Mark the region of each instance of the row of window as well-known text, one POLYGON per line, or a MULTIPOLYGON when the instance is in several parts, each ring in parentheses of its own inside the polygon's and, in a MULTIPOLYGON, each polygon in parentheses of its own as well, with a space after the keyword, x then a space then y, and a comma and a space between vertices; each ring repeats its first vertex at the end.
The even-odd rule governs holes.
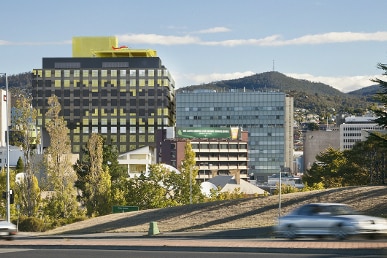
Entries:
POLYGON ((376 126, 370 126, 368 127, 344 127, 342 128, 344 132, 345 131, 354 131, 369 130, 374 130, 379 128, 376 126))
POLYGON ((114 87, 127 87, 125 86, 133 87, 138 86, 143 87, 147 86, 149 87, 153 87, 157 85, 164 86, 170 86, 170 80, 168 79, 116 79, 104 80, 94 79, 90 80, 86 79, 81 80, 77 79, 71 80, 65 80, 57 79, 53 80, 54 86, 58 88, 63 87, 67 88, 72 86, 73 87, 109 87, 107 86, 114 87))
POLYGON ((343 136, 346 137, 361 137, 361 132, 357 133, 344 133, 343 136))
POLYGON ((360 139, 343 139, 343 142, 350 143, 360 142, 362 140, 360 139))
POLYGON ((283 120, 283 116, 277 115, 242 115, 244 116, 236 115, 231 116, 229 115, 221 115, 217 116, 185 116, 185 120, 258 120, 256 119, 265 120, 283 120))
MULTIPOLYGON (((101 70, 95 69, 90 70, 86 70, 82 69, 82 70, 77 69, 73 70, 60 70, 58 69, 52 70, 44 69, 44 77, 48 78, 51 77, 61 78, 62 77, 67 78, 71 77, 76 78, 84 78, 89 77, 93 78, 106 77, 126 77, 127 75, 132 76, 149 77, 153 77, 156 75, 159 77, 165 76, 170 77, 169 71, 166 69, 126 69, 114 70, 116 69, 109 70, 105 69, 101 70)), ((38 75, 43 76, 42 70, 37 70, 38 75)))
MULTIPOLYGON (((117 146, 117 149, 119 153, 124 153, 135 150, 141 147, 143 147, 147 145, 144 140, 143 142, 141 138, 140 141, 145 143, 141 145, 133 144, 122 144, 117 146)), ((82 148, 85 146, 79 144, 73 143, 72 146, 72 152, 75 153, 80 153, 82 148)))
MULTIPOLYGON (((259 124, 256 123, 252 124, 239 124, 240 127, 245 128, 250 128, 248 129, 255 128, 284 128, 284 124, 280 123, 272 124, 259 124)), ((215 124, 208 127, 231 127, 235 126, 235 124, 215 124)), ((197 125, 191 124, 189 125, 184 125, 184 127, 193 127, 191 128, 197 127, 197 125)), ((223 120, 217 120, 220 121, 225 121, 223 120)), ((177 120, 179 120, 178 117, 177 120)))
POLYGON ((242 106, 240 107, 236 106, 234 107, 186 107, 185 106, 184 111, 188 112, 205 111, 283 111, 285 107, 281 106, 242 106))
POLYGON ((242 149, 247 149, 247 144, 219 144, 215 143, 215 144, 202 143, 200 144, 192 143, 192 149, 230 149, 235 149, 233 150, 242 149))

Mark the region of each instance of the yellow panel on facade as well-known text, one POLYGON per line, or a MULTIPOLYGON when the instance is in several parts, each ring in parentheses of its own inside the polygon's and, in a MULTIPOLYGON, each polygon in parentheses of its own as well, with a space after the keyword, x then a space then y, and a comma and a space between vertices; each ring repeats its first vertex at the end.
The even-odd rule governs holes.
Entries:
POLYGON ((61 80, 55 80, 55 81, 54 84, 55 82, 55 87, 61 87, 61 80))
POLYGON ((154 125, 154 118, 148 118, 148 125, 154 125))
POLYGON ((78 145, 73 145, 73 153, 79 153, 80 151, 80 146, 78 145))
POLYGON ((51 70, 45 70, 45 77, 51 77, 52 75, 51 70))
POLYGON ((78 135, 73 135, 73 143, 79 143, 80 141, 80 136, 78 135))

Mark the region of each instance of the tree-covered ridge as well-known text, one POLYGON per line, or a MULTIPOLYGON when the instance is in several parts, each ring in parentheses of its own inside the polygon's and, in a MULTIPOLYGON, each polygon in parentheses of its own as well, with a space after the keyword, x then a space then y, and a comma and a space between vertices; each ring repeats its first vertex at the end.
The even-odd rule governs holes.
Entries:
MULTIPOLYGON (((9 89, 16 88, 27 89, 31 89, 32 85, 32 73, 30 72, 25 72, 27 73, 22 73, 14 75, 8 75, 8 83, 9 89)), ((6 77, 2 76, 0 78, 0 88, 3 89, 5 88, 5 78, 6 77)))
POLYGON ((243 89, 247 91, 277 90, 288 94, 294 97, 294 106, 297 108, 302 108, 313 111, 317 113, 322 113, 333 109, 340 112, 353 112, 357 110, 366 109, 370 104, 364 96, 351 95, 342 92, 328 85, 321 83, 313 82, 306 80, 295 79, 278 72, 264 72, 266 73, 256 74, 238 79, 218 81, 200 85, 194 85, 178 89, 178 91, 204 89, 221 91, 233 89, 243 89))

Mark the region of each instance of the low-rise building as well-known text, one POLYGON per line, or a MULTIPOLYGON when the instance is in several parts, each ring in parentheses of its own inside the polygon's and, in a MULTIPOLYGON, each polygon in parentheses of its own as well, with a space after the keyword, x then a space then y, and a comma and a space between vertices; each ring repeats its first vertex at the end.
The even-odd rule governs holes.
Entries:
POLYGON ((161 139, 166 132, 159 131, 157 142, 161 143, 158 146, 159 150, 155 151, 160 155, 158 162, 168 164, 180 170, 181 163, 185 158, 185 146, 188 141, 191 143, 192 149, 196 155, 196 164, 199 169, 197 179, 199 181, 205 181, 217 175, 230 175, 230 170, 239 170, 241 179, 249 179, 248 168, 248 132, 240 130, 240 128, 177 128, 176 138, 161 139))

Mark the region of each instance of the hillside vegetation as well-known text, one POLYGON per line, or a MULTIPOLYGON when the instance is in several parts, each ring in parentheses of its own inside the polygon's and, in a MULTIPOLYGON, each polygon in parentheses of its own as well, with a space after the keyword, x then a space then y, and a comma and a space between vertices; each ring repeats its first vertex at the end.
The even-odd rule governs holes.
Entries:
MULTIPOLYGON (((276 222, 279 212, 279 196, 267 196, 205 203, 160 209, 145 210, 136 212, 113 214, 90 219, 85 221, 75 223, 46 232, 48 234, 87 234, 101 232, 147 232, 149 228, 149 222, 157 221, 160 232, 183 232, 209 230, 224 230, 254 228, 265 228, 273 226, 276 222)), ((334 202, 345 203, 366 214, 382 217, 387 217, 387 187, 383 186, 373 186, 369 187, 355 187, 339 188, 307 192, 301 192, 282 195, 281 210, 281 214, 285 214, 302 204, 314 202, 334 202)))
POLYGON ((178 89, 178 91, 188 91, 200 89, 204 89, 220 91, 224 91, 232 89, 243 89, 247 91, 256 91, 277 90, 288 94, 294 97, 294 104, 295 108, 303 108, 320 114, 326 112, 330 112, 334 110, 340 112, 352 112, 360 109, 364 110, 371 105, 369 95, 349 94, 344 93, 326 84, 291 78, 279 72, 264 72, 266 73, 256 74, 238 79, 218 81, 199 85, 194 85, 178 89))

